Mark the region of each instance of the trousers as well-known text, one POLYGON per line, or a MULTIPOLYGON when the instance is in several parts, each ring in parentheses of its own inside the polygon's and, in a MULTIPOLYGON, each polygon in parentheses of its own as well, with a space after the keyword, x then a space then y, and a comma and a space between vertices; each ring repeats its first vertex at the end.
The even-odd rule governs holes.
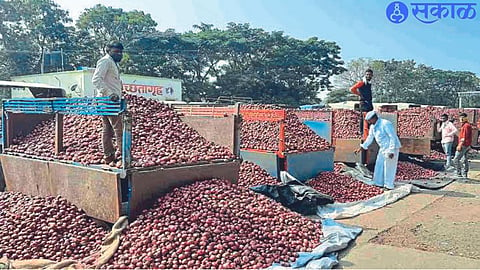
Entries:
POLYGON ((456 151, 455 156, 453 160, 453 162, 456 168, 457 174, 460 175, 467 176, 469 170, 468 151, 470 150, 470 146, 465 147, 463 145, 460 151, 456 151))
POLYGON ((399 149, 394 149, 394 156, 391 160, 386 152, 385 154, 383 149, 380 149, 378 153, 374 170, 373 180, 375 185, 386 188, 390 189, 394 189, 394 183, 397 169, 399 154, 399 149))
POLYGON ((115 137, 117 147, 119 152, 122 153, 122 136, 123 130, 122 115, 114 116, 102 116, 103 127, 102 138, 102 143, 104 155, 105 157, 109 157, 115 154, 115 149, 113 143, 113 138, 115 137))

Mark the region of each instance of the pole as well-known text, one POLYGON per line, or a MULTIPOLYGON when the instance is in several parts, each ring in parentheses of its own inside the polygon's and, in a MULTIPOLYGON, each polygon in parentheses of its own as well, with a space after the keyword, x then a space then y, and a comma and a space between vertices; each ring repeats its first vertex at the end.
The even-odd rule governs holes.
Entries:
POLYGON ((45 51, 46 50, 42 49, 41 62, 41 74, 45 73, 44 72, 44 68, 45 56, 45 51))
POLYGON ((63 48, 60 49, 61 55, 61 63, 62 73, 64 70, 64 61, 63 52, 63 48))

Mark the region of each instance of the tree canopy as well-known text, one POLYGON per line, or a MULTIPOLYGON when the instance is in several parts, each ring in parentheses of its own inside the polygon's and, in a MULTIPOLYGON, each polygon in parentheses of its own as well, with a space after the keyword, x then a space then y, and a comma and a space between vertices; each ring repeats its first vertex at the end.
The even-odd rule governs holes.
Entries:
POLYGON ((128 11, 99 4, 85 10, 74 23, 67 11, 63 10, 52 0, 0 0, 0 79, 5 80, 12 76, 62 70, 72 70, 79 66, 95 67, 96 62, 104 53, 104 47, 109 42, 118 41, 123 43, 125 56, 121 64, 123 71, 130 74, 182 79, 183 96, 188 101, 213 100, 220 96, 248 97, 258 102, 284 104, 294 106, 317 103, 319 91, 335 89, 327 97, 330 102, 351 99, 348 88, 362 77, 366 68, 370 67, 375 71, 374 86, 374 97, 376 102, 408 102, 454 106, 457 101, 456 92, 479 90, 479 78, 470 72, 438 70, 412 61, 357 59, 345 65, 340 56, 341 50, 337 43, 314 37, 303 40, 289 36, 280 31, 269 31, 246 24, 230 23, 223 28, 208 24, 195 25, 191 31, 178 34, 173 28, 162 32, 156 29, 157 24, 148 13, 137 10, 128 11), (46 64, 49 56, 60 52, 63 62, 46 64), (337 77, 334 89, 332 82, 332 77, 337 77))

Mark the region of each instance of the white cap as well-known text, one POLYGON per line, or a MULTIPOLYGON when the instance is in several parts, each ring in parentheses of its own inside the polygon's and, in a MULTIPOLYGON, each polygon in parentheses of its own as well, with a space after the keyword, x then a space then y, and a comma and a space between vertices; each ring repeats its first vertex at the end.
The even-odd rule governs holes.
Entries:
POLYGON ((365 117, 365 120, 369 120, 373 117, 376 116, 378 117, 376 112, 375 111, 371 111, 367 113, 365 117))

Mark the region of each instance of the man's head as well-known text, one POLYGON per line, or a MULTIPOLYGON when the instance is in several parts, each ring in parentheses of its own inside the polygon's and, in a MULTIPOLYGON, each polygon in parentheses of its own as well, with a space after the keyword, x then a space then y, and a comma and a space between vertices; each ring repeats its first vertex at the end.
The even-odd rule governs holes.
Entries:
POLYGON ((378 116, 376 112, 375 111, 371 111, 366 114, 365 119, 366 120, 368 124, 375 124, 378 120, 378 116))
POLYGON ((371 81, 371 80, 373 77, 373 70, 369 68, 369 70, 368 68, 365 72, 365 77, 367 81, 371 81))
POLYGON ((459 113, 459 118, 461 122, 468 122, 468 118, 466 113, 462 112, 463 113, 459 113))
POLYGON ((108 54, 112 57, 115 62, 119 62, 122 60, 123 56, 123 49, 124 49, 122 44, 118 42, 116 42, 108 45, 107 44, 106 50, 108 54))
POLYGON ((440 118, 441 121, 444 122, 448 121, 448 115, 446 114, 442 114, 440 118))

